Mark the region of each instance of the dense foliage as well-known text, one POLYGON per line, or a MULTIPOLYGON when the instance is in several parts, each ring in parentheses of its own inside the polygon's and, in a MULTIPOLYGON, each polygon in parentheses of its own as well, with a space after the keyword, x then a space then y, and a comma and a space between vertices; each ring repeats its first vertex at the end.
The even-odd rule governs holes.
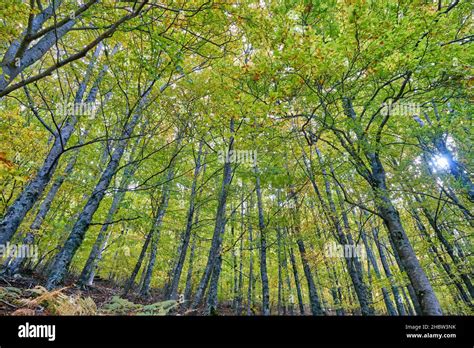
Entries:
POLYGON ((135 1, 4 0, 0 9, 0 99, 0 242, 35 247, 35 258, 3 252, 3 272, 10 276, 30 270, 45 276, 45 287, 52 291, 70 278, 87 288, 99 277, 124 285, 123 296, 135 291, 145 298, 156 288, 163 300, 184 300, 187 307, 203 309, 205 313, 219 312, 219 304, 228 303, 235 314, 393 315, 406 314, 472 314, 474 291, 472 283, 473 204, 474 200, 472 140, 472 4, 468 1, 385 0, 347 0, 135 1))

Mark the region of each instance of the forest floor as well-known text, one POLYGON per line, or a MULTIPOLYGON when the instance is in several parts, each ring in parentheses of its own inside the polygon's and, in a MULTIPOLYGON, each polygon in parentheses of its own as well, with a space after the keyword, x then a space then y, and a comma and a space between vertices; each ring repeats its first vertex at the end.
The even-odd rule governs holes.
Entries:
MULTIPOLYGON (((41 274, 25 274, 20 276, 12 277, 0 276, 0 316, 11 315, 144 315, 203 315, 203 309, 189 310, 184 306, 178 304, 174 301, 166 301, 162 293, 156 289, 152 289, 149 296, 144 298, 134 292, 122 299, 123 285, 106 280, 100 279, 95 280, 93 285, 83 288, 76 285, 73 279, 67 279, 62 288, 49 292, 41 286, 46 282, 41 274), (161 307, 161 303, 168 307, 164 312, 160 312, 155 306, 161 307)), ((219 315, 235 315, 230 303, 221 303, 218 309, 219 315)))

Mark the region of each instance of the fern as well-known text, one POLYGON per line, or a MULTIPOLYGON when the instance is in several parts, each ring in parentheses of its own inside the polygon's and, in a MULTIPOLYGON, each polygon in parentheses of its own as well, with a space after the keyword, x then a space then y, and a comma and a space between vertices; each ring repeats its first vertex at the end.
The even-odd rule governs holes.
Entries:
POLYGON ((138 310, 141 306, 125 299, 121 298, 118 296, 113 296, 110 302, 104 306, 104 312, 107 314, 120 314, 124 315, 129 314, 138 310))
POLYGON ((21 297, 21 293, 22 293, 21 289, 14 287, 0 287, 0 300, 6 301, 9 302, 15 302, 21 297))
POLYGON ((26 290, 25 293, 29 293, 31 297, 19 299, 17 303, 28 309, 34 309, 44 307, 52 314, 61 315, 92 315, 97 313, 97 307, 91 297, 82 298, 78 295, 70 296, 66 295, 63 291, 68 288, 57 289, 59 290, 49 291, 43 287, 38 286, 34 288, 26 290))
POLYGON ((136 304, 126 299, 121 298, 115 295, 108 304, 104 306, 103 310, 105 314, 133 315, 155 315, 160 316, 167 315, 170 311, 172 309, 178 305, 177 301, 172 300, 159 302, 147 305, 136 304))
POLYGON ((159 302, 148 305, 143 306, 142 310, 138 313, 136 314, 141 315, 167 315, 171 309, 172 309, 178 305, 178 302, 173 300, 169 300, 167 301, 159 302))

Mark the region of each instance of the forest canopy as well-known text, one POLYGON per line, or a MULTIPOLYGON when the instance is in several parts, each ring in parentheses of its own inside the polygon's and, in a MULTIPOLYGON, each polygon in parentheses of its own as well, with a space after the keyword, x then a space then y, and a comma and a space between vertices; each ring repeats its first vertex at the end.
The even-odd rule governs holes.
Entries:
POLYGON ((0 9, 0 250, 2 278, 18 281, 30 277, 45 293, 68 286, 84 290, 101 286, 113 289, 106 312, 129 304, 136 314, 133 302, 161 303, 160 307, 143 309, 145 314, 176 312, 204 314, 258 315, 473 315, 473 208, 474 204, 472 123, 473 59, 473 6, 469 1, 455 0, 262 0, 223 1, 186 0, 3 0, 0 9))

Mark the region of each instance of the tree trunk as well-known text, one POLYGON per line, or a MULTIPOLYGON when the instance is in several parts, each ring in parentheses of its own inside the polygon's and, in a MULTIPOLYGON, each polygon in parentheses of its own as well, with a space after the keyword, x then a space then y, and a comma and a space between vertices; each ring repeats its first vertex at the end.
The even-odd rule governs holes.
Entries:
POLYGON ((173 272, 173 276, 170 287, 169 294, 169 299, 175 299, 177 298, 179 282, 183 268, 189 243, 192 229, 193 225, 193 221, 195 208, 195 200, 197 188, 197 181, 201 168, 201 158, 203 142, 199 142, 199 146, 191 189, 191 193, 190 197, 189 204, 186 227, 183 238, 178 259, 173 272))
MULTIPOLYGON (((412 285, 410 281, 406 286, 411 300, 414 306, 417 315, 423 315, 422 312, 421 306, 420 304, 417 296, 415 290, 412 285)), ((404 272, 404 268, 399 256, 394 245, 392 240, 389 235, 388 239, 392 249, 394 258, 401 272, 404 272)))
MULTIPOLYGON (((79 151, 75 150, 64 171, 63 174, 56 178, 43 201, 42 202, 34 219, 30 227, 30 231, 28 232, 23 240, 23 245, 33 246, 35 241, 35 234, 40 228, 44 220, 50 209, 52 203, 57 193, 68 175, 72 172, 78 156, 79 151)), ((18 256, 9 262, 5 270, 8 275, 12 276, 20 271, 26 258, 18 256)))
POLYGON ((298 301, 300 313, 301 315, 305 315, 305 312, 303 299, 302 295, 300 282, 298 273, 297 266, 293 250, 290 245, 289 249, 290 259, 290 261, 292 265, 293 273, 295 281, 295 284, 297 292, 298 301))
MULTIPOLYGON (((225 231, 226 221, 226 202, 232 178, 232 168, 228 160, 224 165, 224 173, 222 186, 220 195, 218 205, 214 235, 216 239, 214 258, 209 258, 208 262, 212 261, 212 276, 209 284, 209 288, 206 312, 209 314, 213 314, 217 312, 217 290, 222 264, 222 248, 223 236, 225 231)), ((230 122, 230 129, 231 135, 229 141, 229 152, 233 150, 234 136, 233 138, 234 128, 234 119, 232 118, 230 122)))
MULTIPOLYGON (((414 289, 424 315, 443 315, 439 302, 428 278, 421 266, 411 245, 401 222, 399 214, 392 202, 386 184, 386 175, 385 170, 380 160, 378 152, 369 151, 369 144, 363 147, 363 153, 369 163, 369 168, 367 168, 361 158, 345 143, 340 134, 336 133, 342 144, 353 158, 356 164, 356 169, 361 176, 366 180, 371 187, 375 198, 375 202, 377 209, 389 232, 390 238, 394 246, 394 252, 397 253, 414 289)), ((355 122, 360 122, 357 118, 350 99, 348 98, 343 98, 344 113, 355 122)), ((368 142, 361 132, 359 124, 355 131, 358 140, 365 143, 368 142)))
POLYGON ((254 245, 252 232, 253 230, 250 211, 251 212, 253 208, 253 203, 252 196, 251 194, 247 208, 248 229, 249 237, 248 235, 249 253, 249 274, 248 279, 249 279, 247 295, 247 315, 251 315, 253 311, 252 305, 253 301, 252 292, 254 280, 253 269, 253 245, 254 245))
POLYGON ((281 238, 279 228, 277 228, 277 249, 278 271, 278 290, 277 311, 277 315, 281 315, 284 310, 282 305, 283 289, 282 270, 282 266, 281 261, 282 257, 281 252, 281 243, 282 245, 281 238))
POLYGON ((267 267, 266 263, 267 261, 267 257, 266 228, 264 220, 263 204, 260 183, 260 177, 258 168, 255 163, 254 169, 256 177, 256 184, 257 202, 259 222, 260 242, 260 269, 262 285, 262 314, 265 316, 270 315, 270 310, 269 289, 267 267))
MULTIPOLYGON (((214 276, 209 287, 208 303, 207 308, 207 312, 212 312, 216 310, 217 302, 217 289, 220 272, 220 261, 222 240, 225 229, 226 221, 226 203, 229 189, 232 178, 232 170, 230 161, 225 160, 223 178, 223 179, 218 201, 218 205, 216 215, 216 221, 213 236, 206 266, 196 292, 196 294, 191 308, 196 308, 201 302, 205 291, 211 277, 211 273, 214 273, 214 276)), ((234 139, 233 135, 234 131, 234 120, 231 118, 230 125, 230 129, 231 135, 229 141, 228 151, 232 151, 234 139)))
MULTIPOLYGON (((195 254, 196 242, 196 238, 197 238, 195 234, 192 235, 191 248, 188 263, 188 267, 186 280, 186 284, 184 293, 184 297, 186 301, 190 301, 191 300, 192 288, 192 282, 193 266, 195 254)), ((196 213, 195 220, 195 224, 197 224, 199 220, 198 215, 198 213, 196 213)))
POLYGON ((124 296, 126 296, 134 285, 136 277, 138 274, 141 268, 143 261, 145 258, 147 250, 153 235, 152 230, 148 233, 148 234, 145 240, 140 253, 139 257, 130 277, 126 283, 124 288, 123 295, 124 296))
POLYGON ((48 277, 46 285, 47 289, 52 289, 62 281, 77 250, 81 244, 84 238, 93 216, 106 192, 112 178, 116 172, 128 141, 132 134, 134 129, 140 118, 142 110, 153 85, 152 83, 142 97, 139 103, 138 108, 126 124, 120 140, 117 144, 109 162, 90 197, 82 211, 62 249, 58 254, 55 259, 53 267, 48 277))
POLYGON ((3 57, 1 64, 0 87, 0 92, 4 91, 13 80, 25 69, 41 59, 65 34, 71 30, 76 23, 77 19, 72 18, 62 25, 42 35, 33 43, 32 47, 28 48, 32 41, 30 37, 39 32, 44 23, 54 14, 63 1, 61 0, 55 0, 45 9, 33 17, 31 28, 23 32, 20 39, 14 40, 3 57))
MULTIPOLYGON (((16 200, 9 206, 0 223, 0 244, 6 244, 11 239, 28 212, 39 198, 51 179, 57 167, 60 156, 64 153, 64 147, 71 137, 78 119, 76 115, 68 115, 69 117, 65 124, 61 129, 60 134, 55 134, 55 139, 53 144, 46 157, 45 161, 34 177, 30 180, 16 200)), ((77 104, 82 102, 86 88, 91 76, 94 67, 103 46, 99 44, 89 64, 83 79, 78 88, 74 101, 77 104)), ((87 103, 95 101, 98 90, 98 86, 108 68, 105 65, 92 87, 86 100, 87 103)))
MULTIPOLYGON (((347 235, 345 234, 339 221, 338 214, 332 194, 331 187, 321 154, 317 148, 314 148, 319 160, 325 185, 326 195, 329 203, 330 215, 333 224, 336 230, 337 235, 337 239, 344 249, 348 246, 353 247, 355 246, 350 235, 350 227, 344 209, 342 211, 342 216, 347 235)), ((362 268, 357 256, 353 258, 353 255, 344 255, 345 260, 349 274, 353 284, 361 310, 362 315, 374 315, 368 289, 363 279, 362 268)), ((316 187, 315 181, 312 186, 316 187)), ((344 203, 340 202, 342 208, 344 203)), ((339 194, 338 189, 335 194, 339 194)))
POLYGON ((114 217, 117 212, 124 197, 129 184, 135 173, 138 168, 138 164, 133 162, 133 158, 140 139, 138 137, 130 153, 130 160, 125 169, 117 191, 114 194, 113 200, 107 215, 106 221, 102 226, 95 242, 84 267, 79 278, 79 284, 84 285, 92 285, 95 272, 99 261, 105 248, 110 235, 107 231, 114 217))
POLYGON ((140 291, 141 296, 148 296, 152 276, 155 264, 161 232, 161 227, 168 205, 170 195, 170 191, 175 172, 176 155, 179 153, 179 149, 182 139, 181 131, 178 131, 177 138, 176 150, 170 164, 165 184, 164 183, 160 202, 158 206, 158 210, 151 231, 151 242, 150 261, 146 270, 144 281, 140 291))
MULTIPOLYGON (((433 229, 437 237, 440 242, 453 262, 456 268, 459 273, 461 278, 469 292, 471 298, 474 298, 474 287, 469 277, 466 273, 466 271, 462 269, 462 262, 456 254, 456 252, 454 248, 444 235, 442 230, 438 225, 436 220, 425 207, 422 206, 422 210, 430 225, 433 229)), ((415 197, 420 204, 421 202, 415 194, 415 197)))
MULTIPOLYGON (((368 241, 364 230, 359 225, 360 232, 367 254, 368 258, 372 265, 374 269, 377 279, 381 279, 381 276, 379 268, 374 255, 368 241)), ((392 316, 397 315, 397 311, 396 311, 392 301, 391 300, 388 290, 384 287, 381 288, 385 304, 387 309, 387 313, 392 316)), ((397 304, 398 311, 400 315, 405 315, 404 310, 400 311, 399 304, 397 300, 396 292, 399 290, 393 290, 397 304)), ((389 278, 387 271, 384 264, 385 273, 389 278)), ((390 273, 390 280, 392 284, 391 274, 390 273)), ((394 285, 392 285, 392 289, 394 289, 394 285)), ((382 258, 382 255, 379 256, 382 258)))
POLYGON ((394 280, 391 272, 390 267, 385 254, 385 251, 380 241, 378 233, 378 229, 374 227, 372 230, 373 235, 379 255, 386 277, 389 279, 396 303, 397 308, 399 315, 407 315, 403 307, 403 301, 398 288, 394 280))
POLYGON ((423 239, 426 239, 430 246, 429 251, 434 255, 434 259, 436 263, 440 265, 457 289, 461 298, 466 304, 470 306, 471 302, 469 296, 465 291, 462 285, 453 273, 449 264, 442 255, 433 241, 426 228, 422 222, 420 217, 414 208, 412 210, 412 214, 418 229, 420 232, 423 239))
POLYGON ((239 271, 237 292, 236 299, 236 305, 235 307, 236 315, 241 315, 242 309, 242 303, 243 293, 242 295, 243 287, 243 257, 244 239, 245 229, 244 198, 244 191, 245 193, 244 187, 242 188, 241 209, 240 235, 239 260, 239 271))
POLYGON ((314 315, 324 315, 324 311, 323 311, 317 291, 306 256, 306 252, 304 244, 301 239, 297 239, 297 243, 299 250, 304 271, 307 282, 310 302, 312 313, 314 315))
POLYGON ((377 154, 368 154, 367 156, 371 163, 372 175, 372 179, 371 183, 376 199, 378 210, 385 224, 405 270, 415 291, 424 315, 442 315, 442 311, 439 302, 428 278, 422 268, 410 243, 401 222, 399 214, 390 199, 387 190, 385 179, 385 171, 377 154))

